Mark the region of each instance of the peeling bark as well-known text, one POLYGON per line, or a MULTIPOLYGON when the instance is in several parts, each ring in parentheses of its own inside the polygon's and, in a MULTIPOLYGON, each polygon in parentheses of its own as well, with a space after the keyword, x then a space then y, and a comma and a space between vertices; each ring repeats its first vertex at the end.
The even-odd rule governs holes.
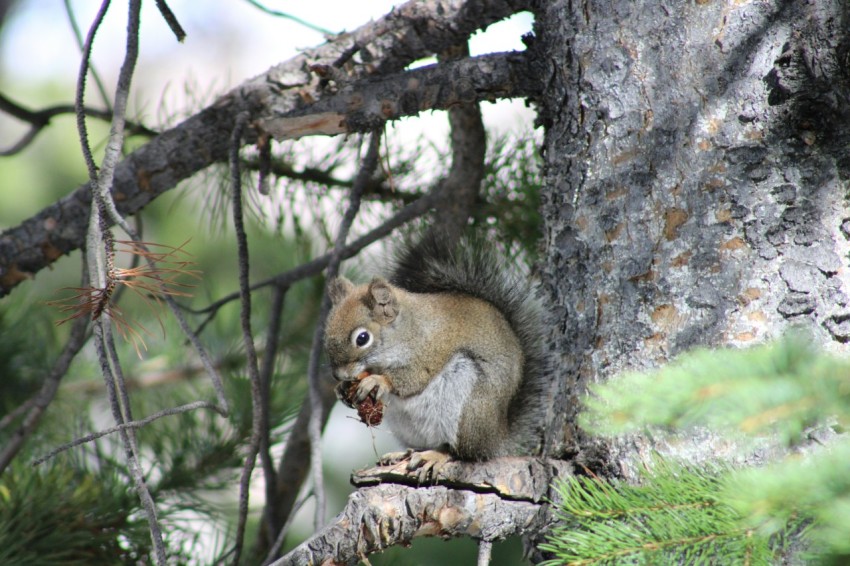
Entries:
POLYGON ((274 564, 278 566, 312 564, 356 564, 364 557, 394 545, 411 543, 414 538, 421 536, 437 536, 445 538, 466 536, 485 541, 491 541, 545 531, 552 522, 551 508, 543 500, 556 498, 550 487, 552 479, 572 473, 572 468, 567 462, 520 458, 506 458, 484 463, 449 462, 439 475, 435 486, 417 486, 416 477, 405 471, 406 462, 364 470, 354 474, 352 481, 359 489, 352 494, 344 510, 322 531, 300 545, 274 564))

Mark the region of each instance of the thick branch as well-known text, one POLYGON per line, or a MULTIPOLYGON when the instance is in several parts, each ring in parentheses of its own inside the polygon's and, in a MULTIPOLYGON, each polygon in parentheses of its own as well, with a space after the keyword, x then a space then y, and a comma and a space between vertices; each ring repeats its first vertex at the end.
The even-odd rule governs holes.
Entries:
MULTIPOLYGON (((370 75, 400 72, 412 62, 465 40, 475 31, 525 8, 525 3, 508 0, 426 1, 414 0, 395 9, 388 15, 294 58, 243 84, 214 104, 160 135, 127 157, 116 169, 113 193, 121 215, 131 215, 182 180, 213 164, 227 160, 229 137, 238 114, 246 110, 256 124, 271 119, 283 119, 295 112, 303 120, 312 102, 320 103, 329 96, 322 79, 308 71, 310 66, 321 65, 336 68, 346 62, 346 75, 352 82, 343 86, 344 93, 353 93, 353 83, 370 75)), ((16 227, 0 234, 0 296, 6 295, 16 286, 59 258, 82 245, 91 195, 87 183, 16 227)), ((349 129, 372 129, 356 119, 361 113, 348 120, 349 129)), ((421 109, 418 104, 397 103, 395 107, 414 113, 421 109)), ((493 75, 500 76, 498 58, 491 62, 493 75)), ((517 72, 526 66, 516 59, 510 59, 516 63, 509 66, 517 72)), ((483 98, 499 96, 490 91, 476 93, 483 98)), ((528 93, 504 91, 503 96, 521 96, 528 93)), ((321 112, 334 112, 333 104, 327 104, 321 112)), ((476 90, 448 89, 473 95, 476 90)))
POLYGON ((402 472, 400 466, 377 468, 357 473, 352 481, 378 485, 361 488, 350 496, 347 506, 328 527, 300 545, 274 564, 278 566, 301 564, 356 564, 365 556, 398 544, 410 544, 415 537, 424 536, 456 537, 470 536, 480 540, 491 541, 543 530, 551 521, 550 511, 543 498, 550 496, 548 488, 553 477, 571 473, 570 464, 560 461, 545 461, 523 458, 507 458, 484 463, 451 463, 440 475, 440 485, 429 487, 417 487, 414 480, 402 472), (398 479, 406 484, 387 483, 398 479))
POLYGON ((387 121, 417 114, 426 110, 446 110, 467 104, 496 99, 535 96, 538 92, 538 80, 529 73, 529 66, 522 52, 510 52, 493 54, 423 67, 411 71, 344 84, 335 95, 295 111, 288 111, 286 115, 264 118, 259 121, 260 127, 280 140, 298 138, 310 135, 337 135, 371 131, 387 121))

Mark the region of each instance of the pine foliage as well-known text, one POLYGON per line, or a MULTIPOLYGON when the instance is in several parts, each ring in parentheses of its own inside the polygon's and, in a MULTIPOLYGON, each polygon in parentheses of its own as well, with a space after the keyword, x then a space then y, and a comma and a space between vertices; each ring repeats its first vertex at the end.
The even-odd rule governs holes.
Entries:
POLYGON ((545 564, 629 564, 633 563, 682 564, 766 564, 774 557, 768 537, 760 536, 742 523, 740 513, 720 496, 726 470, 719 467, 693 468, 678 467, 658 459, 653 468, 645 473, 642 485, 612 484, 595 477, 569 477, 557 486, 563 502, 559 511, 560 526, 553 532, 550 544, 543 544, 541 548, 559 557, 545 564))
POLYGON ((49 465, 35 470, 23 462, 16 462, 0 479, 0 563, 9 566, 22 566, 34 564, 135 564, 149 554, 151 543, 147 523, 141 515, 137 496, 127 488, 128 479, 114 472, 83 466, 49 465))
POLYGON ((850 415, 850 363, 821 354, 805 338, 797 336, 769 345, 743 350, 699 350, 684 356, 654 373, 626 375, 610 384, 593 387, 585 403, 588 409, 580 421, 584 428, 606 434, 618 434, 635 431, 648 425, 681 429, 697 426, 752 435, 776 431, 789 445, 800 441, 804 430, 829 415, 836 415, 844 423, 850 415))
POLYGON ((850 557, 850 474, 846 473, 850 455, 850 441, 841 434, 822 447, 803 447, 804 441, 822 430, 832 436, 843 431, 850 417, 850 363, 818 352, 804 337, 792 336, 774 344, 743 350, 695 351, 654 373, 632 374, 592 387, 581 422, 586 430, 605 435, 663 429, 674 433, 702 426, 719 433, 754 438, 780 438, 788 447, 786 458, 766 466, 746 468, 716 465, 684 466, 656 457, 637 485, 610 483, 594 477, 570 477, 559 485, 561 522, 544 548, 556 557, 549 564, 631 564, 635 563, 734 564, 768 564, 787 560, 789 547, 792 555, 819 563, 845 564, 850 557))
MULTIPOLYGON (((103 420, 98 394, 86 394, 92 373, 84 356, 80 356, 67 379, 67 386, 47 410, 34 440, 0 477, 0 565, 57 564, 149 564, 152 550, 151 534, 128 471, 122 461, 119 439, 111 435, 76 447, 33 467, 32 461, 69 439, 99 428, 95 423, 103 420)), ((242 373, 242 357, 237 351, 234 367, 223 366, 227 375, 228 396, 234 406, 229 420, 205 411, 186 412, 159 419, 136 431, 149 489, 159 503, 158 518, 167 531, 168 554, 174 564, 208 564, 231 543, 228 508, 250 430, 250 385, 242 373)), ((35 390, 29 383, 43 377, 45 360, 55 357, 54 327, 37 307, 30 307, 29 317, 18 316, 4 305, 0 310, 0 337, 6 338, 0 350, 11 354, 0 359, 0 418, 7 417, 15 406, 1 401, 21 398, 35 390), (23 346, 28 342, 46 345, 44 349, 23 346)), ((272 393, 269 402, 275 428, 290 423, 304 393, 304 361, 301 355, 288 356, 288 367, 272 374, 272 393)), ((204 381, 186 378, 134 390, 133 414, 148 416, 164 406, 186 403, 210 394, 204 381)), ((0 448, 14 433, 19 418, 0 430, 0 448)), ((128 360, 134 360, 131 344, 122 344, 128 360)), ((305 309, 306 299, 298 308, 305 309)))

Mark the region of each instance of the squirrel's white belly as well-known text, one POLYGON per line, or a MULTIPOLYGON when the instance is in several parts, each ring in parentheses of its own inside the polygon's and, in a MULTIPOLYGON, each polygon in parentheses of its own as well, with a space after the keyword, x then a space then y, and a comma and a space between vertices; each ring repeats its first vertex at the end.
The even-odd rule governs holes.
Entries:
POLYGON ((455 445, 462 411, 478 376, 476 364, 464 354, 455 354, 440 373, 436 375, 422 392, 410 397, 402 398, 390 393, 384 397, 384 419, 395 436, 408 447, 418 450, 439 448, 444 445, 455 445))

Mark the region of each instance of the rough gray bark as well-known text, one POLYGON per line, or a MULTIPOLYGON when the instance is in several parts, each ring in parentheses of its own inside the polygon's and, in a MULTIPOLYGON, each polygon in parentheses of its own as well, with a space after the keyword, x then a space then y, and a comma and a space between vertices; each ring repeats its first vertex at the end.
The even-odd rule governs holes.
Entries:
POLYGON ((845 352, 850 333, 846 260, 850 233, 847 206, 850 80, 847 63, 850 6, 842 1, 744 3, 657 1, 641 2, 537 2, 535 57, 547 70, 540 121, 546 126, 544 192, 545 258, 541 274, 546 297, 551 303, 551 347, 560 376, 549 446, 619 473, 623 461, 597 453, 572 423, 584 385, 628 369, 651 368, 694 346, 745 346, 776 337, 792 325, 805 326, 828 348, 845 352))
POLYGON ((467 536, 490 542, 513 536, 520 536, 537 531, 554 520, 550 506, 544 502, 557 496, 551 489, 551 479, 573 472, 568 462, 522 458, 504 458, 484 463, 451 462, 440 472, 436 485, 419 486, 415 474, 406 473, 406 463, 363 470, 354 474, 351 481, 360 488, 350 496, 347 506, 326 528, 300 545, 274 564, 275 566, 313 564, 358 564, 361 558, 394 545, 411 543, 414 538, 421 536, 439 536, 444 538, 467 536))

